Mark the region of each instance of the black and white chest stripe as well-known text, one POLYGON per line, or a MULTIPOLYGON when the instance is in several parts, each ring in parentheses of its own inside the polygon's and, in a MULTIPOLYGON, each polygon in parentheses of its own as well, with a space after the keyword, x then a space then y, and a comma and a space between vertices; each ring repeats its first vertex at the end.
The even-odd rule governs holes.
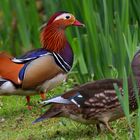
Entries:
POLYGON ((69 72, 71 68, 71 67, 61 56, 57 53, 53 52, 53 55, 57 64, 66 72, 69 72))

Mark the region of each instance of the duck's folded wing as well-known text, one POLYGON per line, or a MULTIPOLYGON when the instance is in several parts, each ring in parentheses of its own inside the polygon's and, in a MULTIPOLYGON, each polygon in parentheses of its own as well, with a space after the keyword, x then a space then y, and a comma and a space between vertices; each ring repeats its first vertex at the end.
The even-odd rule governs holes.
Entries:
POLYGON ((23 87, 23 88, 27 89, 30 88, 34 88, 42 84, 46 81, 48 80, 52 80, 53 83, 55 81, 55 77, 60 74, 65 72, 56 64, 54 57, 50 55, 46 55, 48 56, 39 57, 41 58, 36 59, 29 64, 28 65, 25 70, 25 72, 22 85, 23 87))
POLYGON ((42 49, 38 49, 30 51, 23 55, 19 57, 10 59, 13 60, 11 61, 17 64, 24 64, 22 68, 19 72, 19 79, 22 81, 24 78, 25 73, 26 69, 28 66, 29 64, 31 67, 31 64, 30 64, 32 61, 44 56, 51 55, 53 54, 51 53, 46 50, 41 48, 42 49))
POLYGON ((33 50, 28 52, 22 56, 21 56, 17 58, 13 58, 12 60, 14 63, 18 63, 21 64, 29 62, 43 56, 49 55, 53 55, 51 53, 44 49, 36 49, 38 50, 33 50))
POLYGON ((38 58, 43 56, 52 55, 54 58, 57 65, 62 68, 65 72, 69 72, 71 68, 71 67, 58 53, 50 52, 48 50, 41 48, 42 49, 38 49, 30 51, 25 54, 24 55, 17 58, 13 58, 12 60, 14 63, 23 64, 30 62, 38 58))

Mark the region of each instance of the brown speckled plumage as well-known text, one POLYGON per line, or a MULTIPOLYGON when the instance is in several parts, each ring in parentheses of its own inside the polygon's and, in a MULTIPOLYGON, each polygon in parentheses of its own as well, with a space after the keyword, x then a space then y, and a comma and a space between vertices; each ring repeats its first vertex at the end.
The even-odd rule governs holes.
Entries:
MULTIPOLYGON (((89 124, 95 124, 99 126, 100 123, 104 124, 108 129, 111 132, 113 132, 108 123, 108 122, 113 121, 119 118, 124 116, 124 114, 119 101, 115 90, 113 84, 115 83, 117 84, 122 95, 124 94, 122 88, 122 80, 108 79, 104 79, 106 80, 102 80, 85 84, 81 86, 79 86, 67 92, 60 96, 64 99, 67 99, 71 101, 71 102, 67 104, 63 104, 59 101, 56 103, 50 102, 53 104, 51 108, 40 118, 35 121, 41 121, 42 119, 54 117, 67 117, 77 121, 89 124), (74 97, 75 95, 78 97, 77 92, 83 99, 81 100, 75 99, 80 106, 76 105, 70 98, 74 97), (53 115, 50 114, 54 113, 53 114, 53 115), (54 114, 55 111, 55 116, 54 114)), ((136 101, 131 82, 128 79, 129 94, 130 110, 132 111, 136 109, 137 107, 136 101)))
MULTIPOLYGON (((112 79, 103 79, 105 80, 100 80, 95 82, 91 82, 77 87, 67 92, 66 92, 62 95, 43 102, 46 106, 48 104, 52 104, 53 105, 42 116, 34 121, 34 123, 50 118, 55 117, 67 117, 77 121, 89 124, 96 124, 97 126, 98 131, 99 129, 99 124, 101 123, 105 125, 111 133, 112 132, 114 131, 109 127, 109 122, 117 119, 124 116, 124 113, 115 90, 113 84, 117 84, 121 95, 123 96, 125 94, 123 91, 123 82, 122 80, 112 79)), ((140 54, 138 51, 134 57, 132 61, 132 68, 137 85, 139 91, 140 83, 140 54)), ((133 83, 131 78, 129 78, 128 81, 129 106, 131 112, 137 109, 137 104, 134 91, 133 83)))

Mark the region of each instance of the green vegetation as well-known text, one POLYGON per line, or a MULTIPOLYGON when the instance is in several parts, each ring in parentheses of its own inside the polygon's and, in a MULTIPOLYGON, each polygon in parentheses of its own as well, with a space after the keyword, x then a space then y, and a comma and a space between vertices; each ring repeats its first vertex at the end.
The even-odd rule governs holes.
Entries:
MULTIPOLYGON (((45 111, 45 108, 42 109, 39 107, 37 102, 39 98, 39 96, 35 96, 31 98, 34 106, 32 111, 28 111, 25 105, 26 101, 24 97, 0 97, 0 139, 3 140, 111 140, 116 138, 118 140, 127 140, 132 135, 129 131, 129 126, 126 119, 124 118, 121 119, 111 123, 112 129, 116 132, 116 136, 111 134, 106 130, 105 130, 100 134, 99 135, 97 131, 95 125, 86 125, 64 118, 56 118, 48 120, 32 125, 32 123, 41 113, 45 111)), ((72 85, 73 81, 69 80, 68 84, 64 84, 60 86, 56 89, 51 91, 48 96, 49 97, 50 97, 63 92, 64 90, 69 89, 72 85)), ((135 113, 131 114, 130 119, 131 117, 131 125, 134 129, 136 121, 135 111, 135 113)))
MULTIPOLYGON (((7 51, 17 56, 31 49, 40 47, 39 36, 39 27, 54 13, 61 10, 71 12, 81 21, 86 25, 85 29, 70 27, 67 31, 67 37, 73 48, 75 55, 75 60, 73 68, 70 74, 70 77, 80 83, 105 78, 126 78, 126 75, 130 75, 130 63, 136 51, 139 47, 140 37, 140 9, 139 11, 140 4, 140 0, 62 0, 0 0, 0 51, 7 51), (124 75, 124 66, 126 70, 124 75)), ((19 139, 17 140, 26 139, 62 139, 60 140, 69 139, 97 139, 102 140, 114 139, 114 136, 106 132, 99 135, 98 136, 95 127, 87 126, 76 123, 67 119, 54 119, 35 125, 30 124, 41 112, 41 110, 36 102, 39 98, 36 96, 33 101, 34 107, 33 111, 27 111, 24 105, 26 100, 22 97, 0 97, 0 135, 0 139, 19 139), (4 118, 4 122, 1 122, 4 118)), ((140 129, 139 127, 140 119, 139 115, 133 116, 129 117, 129 121, 122 119, 116 121, 112 123, 112 126, 118 135, 116 139, 127 139, 131 136, 132 132, 129 133, 128 126, 131 126, 135 130, 132 137, 138 138, 140 129)), ((48 97, 61 93, 73 86, 72 82, 68 82, 68 83, 55 89, 49 93, 48 97)), ((127 95, 126 95, 124 108, 128 117, 129 112, 127 106, 127 95)), ((127 86, 124 80, 124 90, 127 94, 127 86)), ((140 114, 140 109, 138 109, 138 114, 140 114)))

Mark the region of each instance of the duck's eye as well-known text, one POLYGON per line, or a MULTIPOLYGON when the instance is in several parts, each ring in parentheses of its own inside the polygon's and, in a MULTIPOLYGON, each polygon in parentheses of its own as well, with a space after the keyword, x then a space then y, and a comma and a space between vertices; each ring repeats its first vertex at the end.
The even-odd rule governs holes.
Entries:
POLYGON ((69 19, 71 17, 68 15, 64 18, 69 19))

